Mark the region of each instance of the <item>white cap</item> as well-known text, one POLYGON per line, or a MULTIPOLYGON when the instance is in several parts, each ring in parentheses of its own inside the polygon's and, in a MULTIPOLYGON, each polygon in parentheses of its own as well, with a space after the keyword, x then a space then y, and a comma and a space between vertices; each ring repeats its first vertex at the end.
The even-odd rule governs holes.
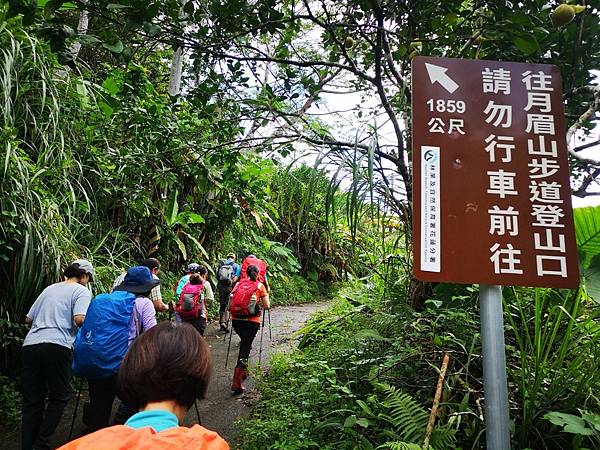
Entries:
POLYGON ((74 261, 73 260, 73 264, 78 264, 80 268, 84 270, 89 273, 92 278, 95 278, 95 273, 94 269, 92 265, 88 260, 84 259, 78 259, 74 261))

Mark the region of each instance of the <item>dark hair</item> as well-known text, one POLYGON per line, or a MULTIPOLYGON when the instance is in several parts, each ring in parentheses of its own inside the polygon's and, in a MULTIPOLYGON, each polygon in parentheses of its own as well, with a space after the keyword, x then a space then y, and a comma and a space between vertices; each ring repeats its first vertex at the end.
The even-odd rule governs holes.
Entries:
POLYGON ((80 265, 77 263, 72 263, 65 268, 63 272, 63 276, 66 278, 71 278, 75 277, 79 279, 80 278, 84 275, 89 273, 84 269, 80 268, 80 265))
POLYGON ((207 267, 203 265, 200 265, 197 273, 202 276, 208 273, 207 267))
POLYGON ((176 323, 165 321, 153 327, 134 340, 121 365, 118 375, 119 396, 129 405, 138 409, 144 408, 148 403, 172 400, 178 404, 189 409, 197 399, 205 398, 212 371, 212 360, 209 348, 204 339, 193 326, 187 323, 176 323))
POLYGON ((154 269, 160 269, 160 264, 157 258, 148 258, 141 261, 140 265, 146 267, 152 271, 154 269))
POLYGON ((248 276, 252 281, 256 281, 258 277, 259 273, 259 269, 257 266, 253 265, 249 265, 247 268, 247 272, 246 272, 248 276))
POLYGON ((199 273, 195 273, 190 276, 189 281, 190 284, 195 285, 201 284, 203 280, 202 279, 201 275, 199 273))

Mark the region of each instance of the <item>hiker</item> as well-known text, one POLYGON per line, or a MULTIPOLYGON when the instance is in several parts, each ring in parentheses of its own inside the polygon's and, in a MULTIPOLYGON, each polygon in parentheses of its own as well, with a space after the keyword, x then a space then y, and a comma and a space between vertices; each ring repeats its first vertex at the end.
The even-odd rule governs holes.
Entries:
POLYGON ((147 449, 228 450, 229 446, 218 434, 197 424, 190 427, 179 426, 196 400, 205 398, 212 370, 211 354, 207 343, 189 324, 166 321, 153 328, 134 341, 124 359, 118 374, 119 395, 138 410, 125 424, 106 428, 73 441, 63 446, 58 450, 86 450, 147 449))
POLYGON ((269 287, 267 275, 267 263, 254 255, 250 254, 243 260, 241 270, 241 278, 245 278, 247 273, 247 269, 249 265, 255 265, 259 270, 258 280, 265 285, 267 292, 269 291, 269 287))
POLYGON ((202 265, 198 267, 198 273, 192 274, 189 279, 189 282, 184 285, 180 293, 175 310, 179 321, 190 323, 203 337, 206 327, 208 314, 205 301, 214 302, 214 294, 210 283, 207 279, 208 275, 208 271, 206 267, 202 265))
MULTIPOLYGON (((117 394, 117 373, 128 348, 137 337, 157 324, 153 303, 148 297, 151 291, 161 282, 153 277, 147 266, 136 266, 128 269, 123 282, 114 288, 112 294, 101 294, 95 297, 90 306, 87 319, 75 342, 75 357, 73 367, 75 373, 88 379, 90 403, 84 406, 84 422, 92 432, 109 425, 114 398, 117 394)), ((128 411, 128 405, 120 406, 118 414, 128 417, 136 411, 128 411)))
POLYGON ((184 286, 189 282, 190 276, 198 272, 200 268, 200 265, 196 263, 190 263, 186 268, 184 275, 180 278, 174 291, 177 299, 178 299, 184 286))
POLYGON ((220 331, 227 333, 229 332, 228 325, 228 315, 227 310, 232 289, 235 283, 239 280, 241 272, 241 268, 239 264, 235 263, 236 255, 231 252, 227 255, 227 259, 220 262, 217 271, 217 285, 220 303, 219 318, 220 331))
MULTIPOLYGON (((149 298, 153 303, 154 307, 157 312, 165 312, 169 310, 169 306, 163 302, 160 287, 158 284, 150 293, 149 298)), ((144 266, 148 268, 151 272, 152 276, 155 280, 159 280, 158 273, 160 270, 160 262, 155 258, 148 258, 141 261, 140 266, 144 266)), ((113 290, 122 283, 127 273, 123 273, 116 278, 113 284, 113 290)))
POLYGON ((230 311, 233 328, 240 338, 240 346, 237 364, 234 370, 233 380, 231 388, 234 394, 240 394, 244 391, 243 382, 248 376, 247 369, 249 357, 253 341, 261 325, 261 309, 265 310, 270 308, 269 298, 267 290, 264 284, 258 280, 259 276, 259 268, 254 265, 248 265, 246 272, 247 276, 241 279, 233 290, 231 296, 230 311))
POLYGON ((78 327, 83 324, 91 299, 91 294, 87 286, 94 276, 94 268, 88 260, 77 259, 63 270, 64 281, 47 286, 38 297, 26 315, 25 322, 32 325, 22 346, 22 449, 51 449, 50 440, 60 420, 70 395, 72 347, 78 327))

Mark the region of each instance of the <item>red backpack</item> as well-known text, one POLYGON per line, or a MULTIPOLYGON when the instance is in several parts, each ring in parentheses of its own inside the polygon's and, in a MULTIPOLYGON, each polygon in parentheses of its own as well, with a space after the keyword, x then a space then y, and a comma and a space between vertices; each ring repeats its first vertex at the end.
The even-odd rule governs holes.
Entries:
POLYGON ((238 282, 232 292, 231 296, 232 296, 229 308, 229 310, 234 317, 243 319, 244 318, 260 316, 261 312, 260 305, 256 293, 258 290, 259 280, 253 281, 248 278, 245 278, 238 282))
POLYGON ((248 279, 247 273, 247 269, 249 265, 253 265, 257 266, 259 270, 258 281, 265 283, 266 279, 267 266, 266 262, 257 258, 253 257, 247 257, 243 261, 241 270, 240 279, 248 279))
POLYGON ((193 320, 199 318, 199 313, 203 299, 201 299, 201 295, 204 288, 204 282, 196 285, 188 282, 183 288, 180 294, 178 302, 175 308, 177 312, 183 320, 193 320))

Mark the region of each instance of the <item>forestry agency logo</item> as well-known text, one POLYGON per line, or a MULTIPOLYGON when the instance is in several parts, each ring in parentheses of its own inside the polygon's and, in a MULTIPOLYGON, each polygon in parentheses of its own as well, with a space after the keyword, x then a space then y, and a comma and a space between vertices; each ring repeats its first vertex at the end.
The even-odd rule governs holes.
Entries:
POLYGON ((433 163, 436 161, 437 157, 437 153, 433 150, 428 150, 424 153, 423 157, 424 161, 428 163, 433 163))

